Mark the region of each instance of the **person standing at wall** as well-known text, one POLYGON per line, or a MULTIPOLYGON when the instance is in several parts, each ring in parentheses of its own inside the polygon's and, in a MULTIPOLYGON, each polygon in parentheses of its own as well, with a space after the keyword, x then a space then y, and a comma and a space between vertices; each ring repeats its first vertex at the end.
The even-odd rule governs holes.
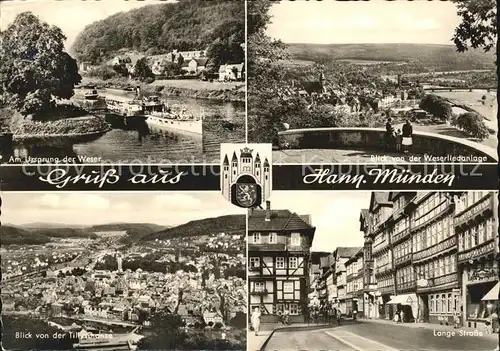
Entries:
POLYGON ((408 153, 410 149, 413 144, 412 136, 413 134, 413 128, 408 118, 402 128, 402 146, 404 153, 408 153))

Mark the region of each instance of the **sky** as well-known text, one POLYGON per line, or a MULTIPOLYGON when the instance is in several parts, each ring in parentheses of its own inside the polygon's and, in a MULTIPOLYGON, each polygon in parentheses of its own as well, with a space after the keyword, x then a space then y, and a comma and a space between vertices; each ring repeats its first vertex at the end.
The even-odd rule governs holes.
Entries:
POLYGON ((1 1, 0 6, 1 16, 0 29, 5 30, 18 14, 26 11, 30 11, 44 21, 52 25, 55 25, 61 28, 67 38, 65 45, 67 50, 70 49, 79 32, 83 30, 85 26, 94 22, 108 17, 119 12, 125 12, 129 10, 147 5, 173 1, 147 0, 143 1, 135 0, 89 0, 85 1, 79 0, 65 0, 61 1, 53 0, 29 0, 19 1, 15 0, 13 1, 1 1))
POLYGON ((220 192, 164 192, 146 193, 136 192, 130 193, 102 192, 74 192, 20 193, 4 192, 2 196, 2 222, 17 225, 39 222, 60 224, 89 225, 123 222, 130 223, 150 223, 169 226, 182 224, 193 220, 214 217, 231 214, 246 214, 245 210, 233 205, 225 199, 220 192))
POLYGON ((360 224, 359 219, 361 209, 369 207, 371 192, 360 191, 354 192, 332 191, 274 191, 271 195, 271 209, 287 209, 300 215, 311 214, 312 225, 316 228, 315 235, 312 247, 312 251, 325 251, 332 252, 337 246, 363 246, 363 234, 359 229, 360 224))
POLYGON ((455 4, 448 1, 393 1, 374 0, 370 1, 306 1, 282 2, 271 7, 272 22, 267 31, 270 36, 288 43, 311 43, 320 44, 355 43, 403 43, 450 44, 455 28, 460 22, 455 4))

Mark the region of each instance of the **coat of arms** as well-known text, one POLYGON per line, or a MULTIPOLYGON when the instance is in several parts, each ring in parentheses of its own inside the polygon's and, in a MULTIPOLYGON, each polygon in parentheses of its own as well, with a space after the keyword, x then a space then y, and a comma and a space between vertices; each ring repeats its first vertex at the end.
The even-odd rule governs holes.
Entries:
POLYGON ((247 208, 252 207, 255 203, 257 199, 257 184, 236 184, 236 200, 241 207, 247 208))
POLYGON ((271 188, 271 169, 269 160, 272 152, 270 145, 264 144, 256 145, 255 148, 249 148, 249 144, 242 145, 234 144, 221 144, 221 190, 226 199, 235 205, 240 207, 247 208, 259 206, 269 197, 271 188))

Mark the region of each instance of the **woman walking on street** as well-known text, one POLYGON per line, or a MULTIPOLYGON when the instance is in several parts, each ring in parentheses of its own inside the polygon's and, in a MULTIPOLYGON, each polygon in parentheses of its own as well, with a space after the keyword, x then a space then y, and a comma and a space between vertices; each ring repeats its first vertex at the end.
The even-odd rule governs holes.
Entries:
POLYGON ((261 313, 259 308, 257 307, 255 307, 251 317, 251 321, 252 327, 254 331, 256 336, 258 336, 258 334, 260 327, 261 313))

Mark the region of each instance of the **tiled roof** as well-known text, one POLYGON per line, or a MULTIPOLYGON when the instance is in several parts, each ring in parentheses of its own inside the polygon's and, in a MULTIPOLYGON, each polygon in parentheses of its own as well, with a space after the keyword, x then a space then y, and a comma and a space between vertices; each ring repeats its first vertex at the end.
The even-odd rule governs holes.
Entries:
POLYGON ((362 247, 339 247, 335 250, 337 250, 337 257, 350 258, 355 255, 358 251, 362 249, 362 247))
POLYGON ((315 252, 311 252, 311 262, 317 264, 321 263, 320 262, 321 257, 327 256, 331 253, 327 252, 313 251, 315 252))
POLYGON ((372 192, 371 198, 370 201, 370 211, 372 211, 374 207, 378 204, 379 205, 392 205, 392 203, 389 199, 389 192, 372 192))
POLYGON ((369 209, 363 209, 361 210, 360 219, 363 219, 367 217, 369 211, 367 210, 369 209))
POLYGON ((271 213, 270 220, 266 222, 266 214, 267 210, 254 210, 249 217, 248 222, 249 230, 256 231, 260 230, 267 231, 287 231, 309 229, 314 228, 298 215, 288 210, 269 210, 271 213))
POLYGON ((373 192, 375 201, 379 204, 385 204, 390 203, 389 198, 389 193, 387 192, 373 192))
POLYGON ((320 258, 320 267, 322 268, 326 268, 330 266, 329 257, 327 256, 325 256, 320 258))

